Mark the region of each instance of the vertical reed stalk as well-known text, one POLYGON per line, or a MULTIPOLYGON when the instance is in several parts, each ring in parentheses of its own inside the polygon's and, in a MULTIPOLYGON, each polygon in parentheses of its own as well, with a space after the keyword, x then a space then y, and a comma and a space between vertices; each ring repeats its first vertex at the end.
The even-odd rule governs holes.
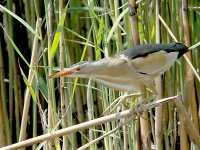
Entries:
MULTIPOLYGON (((45 0, 45 4, 46 20, 47 31, 48 41, 48 66, 50 67, 48 71, 48 75, 51 75, 52 73, 52 61, 50 57, 50 52, 53 40, 54 32, 53 24, 54 18, 54 5, 52 0, 45 0)), ((51 79, 47 81, 48 89, 48 132, 51 132, 54 126, 55 121, 54 118, 54 105, 53 94, 54 90, 53 85, 53 79, 51 79)), ((53 145, 53 140, 49 140, 47 144, 48 145, 48 149, 52 150, 53 145)))
MULTIPOLYGON (((192 119, 194 123, 195 127, 199 129, 198 120, 197 109, 196 107, 197 105, 195 92, 194 79, 194 74, 191 68, 187 63, 186 65, 186 75, 184 89, 184 102, 186 107, 187 107, 191 114, 192 119)), ((189 22, 188 15, 189 17, 188 10, 188 2, 187 0, 183 0, 182 3, 182 11, 183 23, 184 39, 187 46, 191 46, 191 35, 190 31, 189 22)), ((184 144, 188 142, 188 141, 185 136, 182 136, 181 140, 181 144, 188 146, 184 144)), ((192 60, 191 52, 189 52, 186 54, 190 61, 192 60)), ((184 129, 183 124, 182 125, 183 129, 184 129)), ((181 123, 183 123, 182 120, 181 123)), ((180 130, 183 131, 185 131, 184 130, 180 130)))
MULTIPOLYGON (((135 124, 135 139, 134 137, 135 147, 136 149, 140 149, 141 147, 141 141, 144 145, 146 149, 147 146, 147 140, 148 136, 144 136, 149 133, 145 131, 148 131, 148 121, 141 120, 141 125, 139 119, 136 119, 135 124), (142 138, 140 138, 140 131, 141 129, 141 136, 142 138)), ((131 26, 132 35, 133 43, 136 45, 140 45, 140 41, 139 32, 138 23, 137 8, 135 0, 129 0, 129 5, 130 3, 129 10, 129 14, 131 26)), ((142 116, 146 117, 148 116, 147 113, 144 112, 142 115, 142 116)), ((146 92, 142 89, 144 89, 141 85, 141 92, 144 93, 146 92)), ((140 97, 139 100, 142 100, 143 97, 140 97)))
MULTIPOLYGON (((156 149, 162 149, 163 133, 163 124, 162 119, 163 121, 163 107, 162 105, 158 107, 155 110, 155 129, 156 149)), ((159 20, 158 16, 161 12, 161 2, 160 0, 156 0, 156 27, 155 25, 156 31, 156 43, 160 43, 161 41, 161 24, 159 20)), ((160 76, 155 79, 155 81, 156 89, 158 93, 157 97, 155 98, 158 100, 162 98, 163 96, 163 87, 162 83, 161 76, 160 76)))
MULTIPOLYGON (((66 113, 65 97, 66 94, 64 88, 64 79, 62 76, 60 79, 60 96, 61 104, 61 108, 62 126, 63 128, 67 127, 66 118, 65 120, 66 116, 65 118, 67 111, 66 113)), ((60 59, 59 57, 60 63, 59 61, 60 66, 60 70, 63 70, 64 68, 64 61, 65 63, 64 56, 64 34, 62 31, 61 35, 62 33, 60 40, 59 46, 60 52, 60 59)), ((63 10, 64 6, 63 8, 64 3, 63 0, 59 0, 59 20, 60 20, 63 13, 63 10)), ((63 136, 63 140, 62 138, 63 144, 63 150, 67 150, 69 148, 69 144, 67 138, 67 136, 63 136)))
MULTIPOLYGON (((119 53, 122 49, 122 40, 121 31, 119 27, 118 26, 115 30, 116 39, 117 39, 116 41, 117 51, 115 52, 119 53)), ((115 15, 114 20, 115 21, 120 14, 119 5, 119 1, 118 0, 114 0, 114 11, 115 12, 114 15, 115 13, 114 17, 115 15)), ((112 23, 114 24, 114 22, 112 23)))
MULTIPOLYGON (((14 59, 15 52, 14 54, 14 49, 11 45, 7 43, 8 47, 8 59, 10 60, 9 63, 9 122, 10 120, 9 125, 10 128, 9 128, 11 136, 13 133, 13 122, 12 124, 13 118, 13 112, 14 108, 13 103, 14 99, 13 92, 14 76, 12 75, 14 75, 13 64, 15 63, 13 57, 14 59)), ((13 20, 12 16, 8 15, 7 16, 7 23, 6 27, 8 27, 7 31, 8 31, 9 34, 12 39, 14 38, 13 33, 14 35, 13 30, 13 20)), ((8 9, 12 11, 13 10, 12 6, 13 2, 12 0, 8 0, 7 3, 8 9)), ((11 141, 8 141, 8 145, 10 143, 12 143, 12 138, 11 141)))
MULTIPOLYGON (((33 44, 31 60, 30 65, 32 68, 30 68, 29 67, 28 81, 33 88, 33 90, 36 85, 35 82, 36 82, 35 78, 35 74, 34 73, 32 67, 33 69, 35 66, 36 63, 37 65, 37 59, 39 54, 37 50, 38 50, 38 46, 39 38, 38 39, 40 24, 40 20, 38 20, 36 24, 36 35, 35 35, 33 44)), ((30 106, 31 94, 28 88, 28 86, 25 93, 25 98, 23 111, 21 125, 19 140, 20 141, 21 141, 25 140, 26 136, 27 123, 28 119, 29 110, 30 106)))
POLYGON ((9 127, 9 123, 7 109, 7 105, 6 100, 7 102, 6 88, 6 84, 4 78, 5 80, 5 72, 3 60, 4 60, 3 57, 2 47, 1 40, 0 41, 0 81, 1 89, 0 87, 1 93, 0 91, 1 95, 0 98, 1 99, 0 103, 1 107, 1 111, 0 113, 1 117, 0 121, 1 125, 2 128, 0 136, 1 136, 1 145, 0 145, 1 147, 11 144, 10 134, 9 127))

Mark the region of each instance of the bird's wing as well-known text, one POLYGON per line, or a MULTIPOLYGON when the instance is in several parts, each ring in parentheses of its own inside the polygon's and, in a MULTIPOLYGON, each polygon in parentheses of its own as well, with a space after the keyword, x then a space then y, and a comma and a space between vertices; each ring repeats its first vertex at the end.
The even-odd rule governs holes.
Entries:
POLYGON ((128 58, 131 62, 132 67, 137 71, 144 74, 160 74, 167 70, 176 60, 178 58, 184 54, 186 51, 187 53, 187 47, 184 45, 180 43, 170 43, 168 44, 153 44, 139 45, 133 46, 133 47, 122 52, 118 55, 123 55, 128 58))
POLYGON ((167 52, 162 50, 150 54, 144 57, 138 57, 134 59, 131 60, 131 66, 138 72, 144 74, 153 75, 157 75, 161 74, 169 68, 176 60, 178 56, 178 53, 176 52, 167 53, 167 52))
POLYGON ((178 54, 178 58, 182 56, 182 55, 188 51, 188 47, 180 43, 169 43, 167 44, 151 44, 137 45, 133 46, 133 47, 121 52, 120 54, 124 54, 126 56, 130 59, 134 59, 140 57, 144 57, 152 53, 158 52, 158 51, 162 50, 168 53, 175 52, 179 53, 178 54))

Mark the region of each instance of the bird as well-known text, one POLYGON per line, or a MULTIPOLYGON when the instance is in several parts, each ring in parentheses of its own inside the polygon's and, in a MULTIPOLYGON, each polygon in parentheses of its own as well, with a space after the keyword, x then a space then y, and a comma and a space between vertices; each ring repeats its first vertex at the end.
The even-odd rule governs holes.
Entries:
POLYGON ((53 75, 49 76, 49 78, 56 78, 64 76, 67 77, 72 77, 87 78, 98 83, 100 83, 108 87, 119 91, 124 92, 140 91, 141 85, 146 85, 147 89, 149 89, 152 93, 156 95, 158 94, 155 88, 154 83, 154 79, 162 74, 170 68, 175 62, 178 59, 187 52, 189 51, 187 46, 181 43, 168 43, 164 44, 150 44, 136 45, 110 57, 105 58, 94 61, 82 61, 75 64, 70 67, 63 70, 53 75))

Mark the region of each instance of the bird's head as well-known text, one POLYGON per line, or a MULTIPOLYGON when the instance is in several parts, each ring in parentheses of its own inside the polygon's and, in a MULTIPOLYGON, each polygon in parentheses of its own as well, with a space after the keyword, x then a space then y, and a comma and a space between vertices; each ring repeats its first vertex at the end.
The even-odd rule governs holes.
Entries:
POLYGON ((104 68, 108 68, 106 67, 105 67, 108 61, 106 60, 108 59, 102 59, 100 60, 91 62, 87 61, 85 61, 79 62, 73 65, 69 68, 65 69, 64 70, 57 73, 53 75, 49 76, 49 78, 56 78, 64 76, 67 77, 74 77, 89 78, 93 75, 99 74, 97 75, 101 74, 101 72, 104 68))
POLYGON ((174 49, 174 50, 179 52, 178 57, 179 58, 187 52, 189 51, 187 46, 181 43, 175 43, 173 47, 171 48, 174 49))
POLYGON ((84 62, 80 62, 73 65, 69 68, 65 69, 64 70, 57 73, 53 75, 49 76, 49 78, 56 78, 64 76, 67 77, 83 77, 83 78, 88 76, 88 72, 90 71, 91 63, 86 61, 82 61, 84 62))

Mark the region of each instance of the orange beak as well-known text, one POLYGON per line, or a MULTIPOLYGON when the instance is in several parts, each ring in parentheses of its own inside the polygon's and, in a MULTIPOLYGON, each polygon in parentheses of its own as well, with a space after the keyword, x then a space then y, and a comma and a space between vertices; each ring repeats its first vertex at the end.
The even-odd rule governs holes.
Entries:
POLYGON ((74 73, 75 72, 71 69, 69 70, 64 70, 57 73, 48 77, 48 79, 53 78, 58 78, 58 77, 70 75, 74 73))

